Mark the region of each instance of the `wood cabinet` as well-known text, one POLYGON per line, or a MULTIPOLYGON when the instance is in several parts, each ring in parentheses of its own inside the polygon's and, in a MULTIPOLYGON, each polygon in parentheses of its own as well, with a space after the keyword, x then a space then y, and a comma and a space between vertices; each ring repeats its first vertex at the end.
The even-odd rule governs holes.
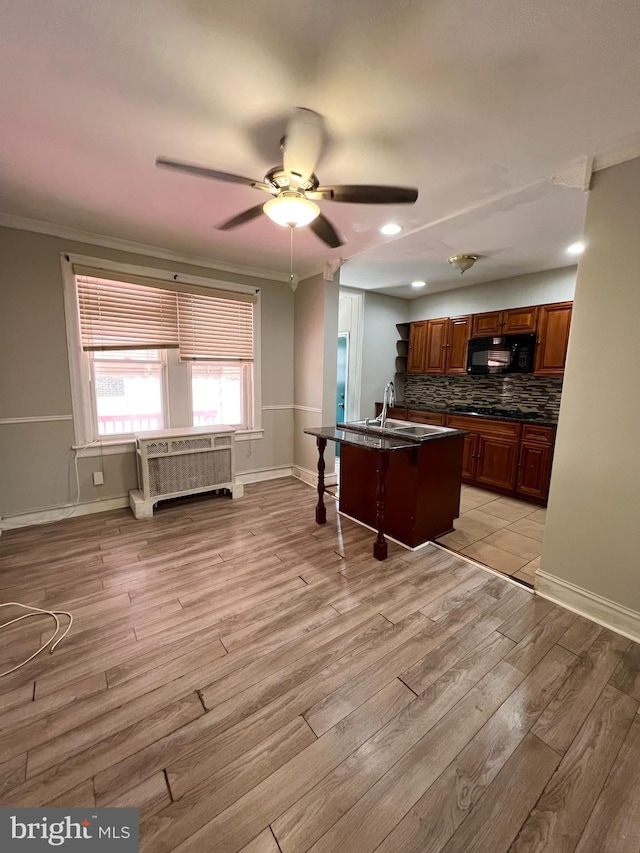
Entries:
MULTIPOLYGON (((454 519, 459 516, 462 449, 462 436, 454 433, 448 437, 411 446, 407 450, 388 453, 388 466, 385 479, 384 533, 411 548, 438 537, 452 530, 454 519)), ((374 450, 346 444, 341 445, 339 510, 377 530, 377 508, 379 453, 374 450)))
POLYGON ((427 321, 418 321, 410 324, 407 369, 407 373, 424 373, 425 352, 427 332, 427 321))
POLYGON ((572 313, 572 302, 565 302, 540 306, 539 312, 538 335, 536 351, 536 360, 534 372, 537 375, 556 376, 564 374, 572 313))
POLYGON ((537 334, 536 356, 534 374, 540 376, 560 376, 564 373, 573 302, 563 302, 523 308, 509 309, 459 317, 417 321, 410 324, 407 372, 417 374, 466 374, 467 346, 470 337, 485 337, 518 334, 537 334))
POLYGON ((523 429, 522 440, 520 448, 517 473, 516 492, 531 497, 545 499, 548 495, 552 461, 555 430, 551 427, 536 426, 527 424, 523 429))
POLYGON ((519 442, 521 427, 520 423, 454 415, 446 416, 446 426, 468 431, 463 456, 463 478, 479 484, 510 491, 515 487, 519 442))
POLYGON ((445 373, 448 318, 434 319, 427 321, 426 345, 423 368, 422 372, 429 374, 440 374, 445 373))
POLYGON ((483 337, 499 335, 535 333, 537 328, 538 314, 538 306, 525 308, 511 309, 500 311, 489 312, 473 315, 472 337, 483 337))
POLYGON ((440 374, 466 374, 467 346, 471 330, 471 314, 462 317, 432 319, 411 324, 408 370, 409 373, 440 374))
POLYGON ((406 419, 412 422, 440 426, 446 425, 445 424, 446 415, 444 413, 432 412, 426 412, 414 410, 408 410, 406 419))
POLYGON ((449 318, 445 370, 445 374, 466 374, 467 366, 467 345, 471 334, 472 316, 470 315, 452 318, 449 318))
POLYGON ((480 484, 508 490, 512 490, 515 486, 518 455, 518 439, 503 438, 489 434, 480 433, 478 437, 475 476, 475 481, 480 484))
MULTIPOLYGON (((411 422, 450 427, 465 431, 462 460, 462 477, 464 481, 505 494, 526 496, 544 505, 548 495, 556 427, 513 421, 506 421, 474 416, 460 415, 398 407, 388 407, 388 417, 411 422)), ((375 416, 380 414, 382 407, 381 403, 375 403, 375 416)))
MULTIPOLYGON (((477 455, 477 448, 479 436, 475 433, 467 432, 464 439, 463 454, 462 476, 463 480, 470 481, 475 480, 476 463, 477 455)), ((463 429, 463 427, 455 427, 463 429)))
MULTIPOLYGON (((387 417, 402 420, 407 420, 407 409, 403 407, 388 406, 387 411, 387 417)), ((377 402, 375 405, 375 417, 378 417, 381 413, 383 408, 382 403, 377 402)))

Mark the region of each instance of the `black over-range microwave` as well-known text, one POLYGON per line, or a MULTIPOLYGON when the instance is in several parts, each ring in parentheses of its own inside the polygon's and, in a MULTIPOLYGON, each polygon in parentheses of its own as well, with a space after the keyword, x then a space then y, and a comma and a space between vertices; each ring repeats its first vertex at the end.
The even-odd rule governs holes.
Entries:
POLYGON ((534 368, 534 359, 536 339, 535 334, 473 338, 468 341, 467 374, 485 374, 531 373, 534 368))

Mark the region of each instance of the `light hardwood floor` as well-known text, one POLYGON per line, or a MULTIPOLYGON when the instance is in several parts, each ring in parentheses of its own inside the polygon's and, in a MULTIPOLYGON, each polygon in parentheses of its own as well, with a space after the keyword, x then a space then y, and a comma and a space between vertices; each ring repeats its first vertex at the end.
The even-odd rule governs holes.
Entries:
MULTIPOLYGON (((152 520, 136 521, 124 510, 4 534, 0 539, 0 599, 71 610, 76 620, 71 635, 54 651, 0 682, 0 805, 138 806, 141 814, 141 850, 150 853, 205 851, 215 853, 366 853, 548 851, 635 853, 640 849, 640 647, 440 549, 411 553, 391 544, 389 558, 382 564, 371 557, 373 533, 339 517, 329 499, 327 526, 314 525, 315 490, 291 479, 249 486, 243 499, 212 498, 161 506, 152 520)), ((48 624, 14 626, 1 634, 0 671, 27 654, 48 624)))

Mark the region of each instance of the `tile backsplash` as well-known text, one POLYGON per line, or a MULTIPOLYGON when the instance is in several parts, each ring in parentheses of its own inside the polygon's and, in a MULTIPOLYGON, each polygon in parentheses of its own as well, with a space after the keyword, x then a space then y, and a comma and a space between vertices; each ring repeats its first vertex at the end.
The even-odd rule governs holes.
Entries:
POLYGON ((537 412, 551 418, 558 418, 562 388, 562 377, 537 377, 530 374, 512 374, 504 376, 466 376, 412 375, 406 374, 404 385, 404 401, 406 405, 432 406, 437 407, 469 404, 514 409, 526 412, 537 412))

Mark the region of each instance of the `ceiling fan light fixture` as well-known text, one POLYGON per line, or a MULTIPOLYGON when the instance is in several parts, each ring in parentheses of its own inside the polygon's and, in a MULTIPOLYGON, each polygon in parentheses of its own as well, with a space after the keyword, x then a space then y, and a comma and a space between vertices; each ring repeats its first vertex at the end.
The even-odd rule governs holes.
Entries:
POLYGON ((448 258, 448 262, 457 270, 462 274, 466 270, 470 269, 479 258, 479 255, 467 254, 457 254, 448 258))
POLYGON ((291 192, 284 192, 265 203, 263 207, 264 212, 272 221, 281 226, 297 227, 308 225, 321 214, 319 206, 299 193, 291 192))

